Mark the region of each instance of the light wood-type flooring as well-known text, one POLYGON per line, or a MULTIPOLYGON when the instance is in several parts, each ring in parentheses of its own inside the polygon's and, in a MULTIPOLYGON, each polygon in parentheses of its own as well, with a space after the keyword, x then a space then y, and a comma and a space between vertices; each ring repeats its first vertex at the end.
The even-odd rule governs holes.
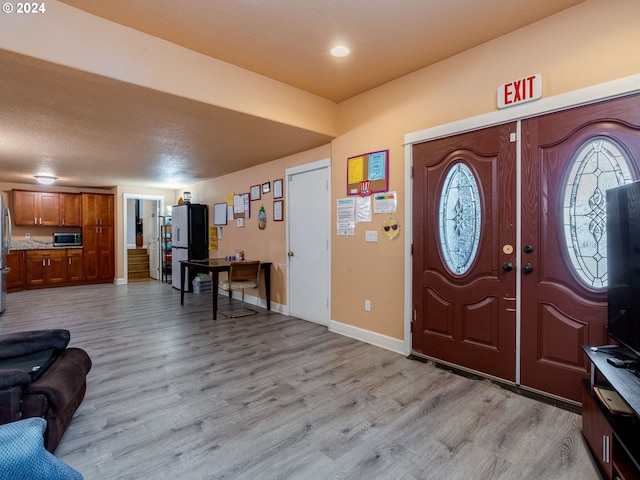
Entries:
MULTIPOLYGON (((159 281, 122 285, 96 285, 25 291, 9 294, 7 310, 0 318, 0 332, 63 327, 72 331, 71 345, 86 349, 93 361, 86 396, 55 454, 84 475, 85 480, 138 480, 279 479, 322 480, 326 479, 407 480, 422 479, 587 480, 599 478, 580 432, 581 416, 506 390, 486 381, 474 380, 328 331, 325 327, 265 310, 251 317, 212 320, 210 295, 187 294, 182 308, 177 290, 159 281)), ((220 296, 221 307, 230 301, 220 296)))

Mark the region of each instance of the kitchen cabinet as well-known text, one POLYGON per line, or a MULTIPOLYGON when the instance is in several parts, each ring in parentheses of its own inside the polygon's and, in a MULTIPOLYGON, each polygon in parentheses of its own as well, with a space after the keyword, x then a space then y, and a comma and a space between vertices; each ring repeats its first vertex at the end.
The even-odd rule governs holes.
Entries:
POLYGON ((67 283, 80 283, 84 280, 83 273, 83 253, 82 249, 67 249, 66 253, 67 263, 67 283))
POLYGON ((10 270, 6 277, 7 285, 7 291, 11 292, 23 290, 25 287, 25 264, 26 252, 23 250, 14 250, 9 253, 7 257, 7 266, 10 270))
POLYGON ((17 226, 60 226, 60 199, 58 193, 28 191, 14 190, 14 221, 17 226))
POLYGON ((83 226, 83 249, 84 279, 88 282, 113 282, 115 275, 114 234, 114 229, 110 226, 83 226))
POLYGON ((82 229, 83 237, 83 249, 84 279, 87 283, 113 282, 115 275, 115 256, 114 223, 114 196, 110 194, 94 194, 82 193, 83 223, 82 229))
POLYGON ((63 249, 39 250, 17 250, 11 251, 7 258, 7 265, 11 270, 7 277, 7 290, 11 292, 35 288, 79 284, 83 283, 83 252, 81 248, 73 249, 63 249))
POLYGON ((82 224, 82 198, 81 194, 71 193, 59 193, 60 203, 60 226, 76 226, 80 227, 82 224))
POLYGON ((32 191, 14 190, 14 221, 17 226, 81 226, 82 222, 82 210, 81 195, 74 193, 40 192, 32 191))
POLYGON ((49 286, 54 286, 65 283, 67 279, 67 260, 66 249, 58 250, 30 250, 26 252, 26 288, 35 288, 49 286))
POLYGON ((83 225, 101 226, 106 225, 114 225, 114 196, 111 194, 100 194, 82 193, 82 217, 83 225))

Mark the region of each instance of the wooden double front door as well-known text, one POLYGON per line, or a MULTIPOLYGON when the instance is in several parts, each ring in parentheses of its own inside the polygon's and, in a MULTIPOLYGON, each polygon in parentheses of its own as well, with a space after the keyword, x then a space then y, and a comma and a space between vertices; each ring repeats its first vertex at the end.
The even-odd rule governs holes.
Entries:
POLYGON ((581 401, 581 379, 587 376, 588 363, 580 347, 584 344, 606 344, 606 189, 640 178, 640 97, 630 96, 520 121, 520 142, 516 122, 413 145, 414 190, 413 213, 413 305, 412 352, 576 402, 581 401))

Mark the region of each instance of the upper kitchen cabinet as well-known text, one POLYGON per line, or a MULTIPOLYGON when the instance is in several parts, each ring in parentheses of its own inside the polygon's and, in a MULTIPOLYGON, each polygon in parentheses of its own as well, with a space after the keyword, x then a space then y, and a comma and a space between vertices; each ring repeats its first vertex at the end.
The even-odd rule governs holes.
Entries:
POLYGON ((39 192, 33 191, 14 190, 14 210, 15 224, 19 226, 81 226, 82 213, 81 200, 81 195, 73 193, 39 192))
POLYGON ((82 218, 84 226, 91 225, 114 225, 114 196, 110 194, 102 194, 82 193, 82 218))
POLYGON ((60 226, 60 201, 58 193, 38 192, 14 190, 14 208, 15 224, 22 226, 60 226))
POLYGON ((59 193, 60 199, 60 226, 82 226, 82 203, 81 205, 82 198, 81 194, 71 193, 59 193))

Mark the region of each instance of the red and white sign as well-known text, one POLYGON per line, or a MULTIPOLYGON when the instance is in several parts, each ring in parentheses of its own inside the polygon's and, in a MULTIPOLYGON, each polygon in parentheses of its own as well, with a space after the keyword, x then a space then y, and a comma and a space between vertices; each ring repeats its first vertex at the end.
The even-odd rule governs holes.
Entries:
POLYGON ((502 109, 531 101, 540 99, 542 96, 542 77, 539 73, 521 79, 509 82, 498 87, 497 98, 498 108, 502 109))

